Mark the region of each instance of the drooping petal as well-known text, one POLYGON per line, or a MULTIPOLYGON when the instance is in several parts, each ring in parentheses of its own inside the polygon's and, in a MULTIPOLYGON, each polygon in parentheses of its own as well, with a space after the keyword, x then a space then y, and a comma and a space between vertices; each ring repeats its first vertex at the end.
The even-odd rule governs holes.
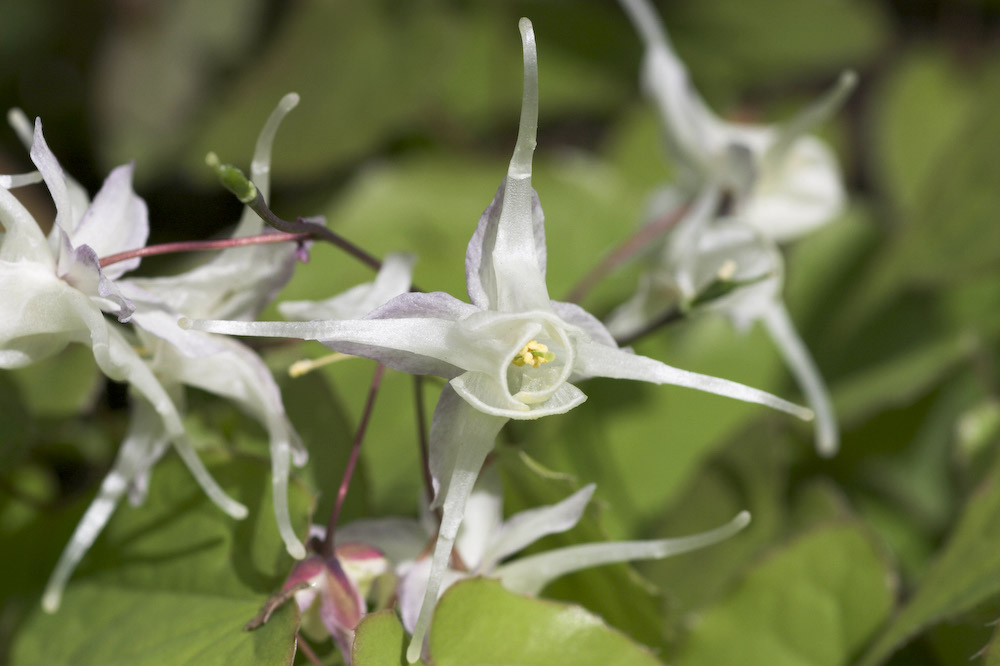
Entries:
MULTIPOLYGON (((416 563, 404 572, 397 587, 398 605, 403 626, 412 635, 416 629, 421 609, 425 601, 425 597, 432 564, 430 559, 424 558, 416 563)), ((459 581, 467 578, 471 575, 448 568, 445 572, 437 594, 438 600, 450 586, 459 581)))
POLYGON ((835 455, 839 447, 839 430, 836 417, 833 411, 832 403, 821 374, 794 326, 783 303, 776 301, 763 313, 762 320, 783 357, 794 375, 810 406, 816 413, 815 427, 816 447, 820 455, 828 457, 835 455))
POLYGON ((127 382, 151 404, 163 422, 165 431, 175 449, 207 496, 221 509, 232 517, 238 519, 245 518, 248 512, 246 507, 228 496, 211 476, 186 437, 180 416, 173 402, 162 385, 117 328, 108 326, 101 317, 103 328, 93 327, 95 339, 93 347, 96 362, 106 376, 118 381, 127 382))
POLYGON ((463 519, 456 538, 455 550, 463 563, 471 571, 480 571, 485 566, 484 557, 494 534, 500 529, 503 522, 503 498, 500 477, 495 465, 486 465, 481 471, 467 502, 463 519))
POLYGON ((493 447, 495 438, 507 419, 485 414, 475 409, 446 386, 442 391, 431 426, 429 465, 435 489, 434 506, 442 506, 442 519, 432 559, 428 582, 407 654, 408 660, 412 663, 418 659, 445 574, 455 539, 464 514, 467 501, 486 456, 493 447))
POLYGON ((750 513, 743 511, 724 526, 696 535, 678 538, 648 541, 614 542, 585 544, 552 550, 535 555, 517 559, 496 569, 492 574, 509 590, 523 594, 536 595, 551 581, 569 573, 606 564, 646 559, 659 559, 702 548, 726 539, 742 530, 750 521, 750 513))
MULTIPOLYGON (((73 247, 89 246, 100 257, 140 248, 145 246, 149 231, 148 214, 145 202, 133 192, 132 183, 134 164, 129 164, 113 169, 75 227, 68 233, 73 247)), ((140 258, 135 258, 113 264, 102 270, 105 276, 115 279, 139 266, 140 258)))
POLYGON ((322 301, 286 301, 278 304, 278 310, 285 319, 301 321, 341 319, 360 319, 395 297, 408 292, 411 284, 412 270, 415 259, 413 255, 401 253, 390 253, 384 258, 382 266, 373 282, 358 285, 342 293, 322 301))
POLYGON ((790 414, 804 420, 811 420, 814 416, 811 410, 791 403, 766 392, 724 379, 678 369, 650 358, 588 342, 580 342, 577 348, 577 371, 581 374, 593 377, 603 377, 638 380, 659 384, 670 384, 687 387, 752 403, 761 404, 790 414))
POLYGON ((55 612, 59 608, 63 591, 74 570, 106 525, 125 492, 139 475, 148 469, 155 462, 153 452, 161 450, 164 437, 159 418, 147 402, 141 399, 134 408, 128 434, 122 444, 113 466, 102 482, 98 493, 84 514, 63 551, 46 585, 42 598, 42 607, 49 613, 55 612))
POLYGON ((567 531, 578 523, 596 487, 594 484, 589 484, 569 497, 555 504, 524 511, 509 518, 494 535, 480 565, 479 572, 487 575, 498 562, 528 546, 544 536, 567 531))

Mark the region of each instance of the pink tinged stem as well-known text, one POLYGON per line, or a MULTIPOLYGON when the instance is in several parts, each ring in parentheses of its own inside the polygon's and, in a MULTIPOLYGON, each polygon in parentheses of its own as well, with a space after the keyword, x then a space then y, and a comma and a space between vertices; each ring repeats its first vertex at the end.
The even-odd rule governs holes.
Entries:
POLYGON ((334 536, 339 517, 358 459, 362 442, 368 426, 385 368, 383 364, 377 364, 361 419, 353 442, 352 449, 347 464, 328 523, 327 531, 323 546, 323 552, 326 557, 333 557, 334 551, 334 536))
POLYGON ((578 303, 583 300, 590 291, 599 281, 629 260, 658 237, 673 227, 685 216, 689 209, 690 205, 684 205, 679 207, 640 229, 606 257, 577 283, 565 298, 567 302, 578 303))
POLYGON ((287 242, 301 242, 312 238, 313 234, 306 232, 292 234, 284 233, 272 233, 227 239, 200 241, 184 241, 160 244, 127 251, 108 256, 100 259, 101 268, 129 259, 166 254, 196 251, 204 251, 219 250, 243 246, 287 242))

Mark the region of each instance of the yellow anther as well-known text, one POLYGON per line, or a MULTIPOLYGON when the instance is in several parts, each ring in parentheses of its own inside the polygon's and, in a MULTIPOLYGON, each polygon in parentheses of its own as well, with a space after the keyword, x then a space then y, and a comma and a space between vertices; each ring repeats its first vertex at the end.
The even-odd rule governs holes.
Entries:
POLYGON ((542 364, 554 360, 555 355, 549 351, 547 346, 534 340, 530 340, 517 354, 511 362, 516 366, 520 367, 526 365, 536 368, 542 364))
POLYGON ((737 272, 738 267, 735 261, 730 259, 725 261, 720 267, 717 272, 718 279, 724 281, 731 281, 737 272))
POLYGON ((315 359, 307 359, 298 361, 292 364, 289 369, 289 375, 294 378, 304 375, 320 367, 353 357, 350 355, 334 352, 334 353, 315 359))

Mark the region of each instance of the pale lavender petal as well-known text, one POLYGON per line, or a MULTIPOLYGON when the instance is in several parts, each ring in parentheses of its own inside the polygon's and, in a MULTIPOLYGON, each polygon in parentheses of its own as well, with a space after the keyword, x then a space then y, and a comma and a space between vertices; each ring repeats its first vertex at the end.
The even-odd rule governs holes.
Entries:
POLYGON ((577 348, 577 370, 581 375, 643 381, 659 384, 670 384, 687 387, 752 403, 761 404, 793 415, 804 420, 811 420, 814 416, 811 410, 786 401, 766 392, 724 379, 681 370, 652 359, 590 342, 580 342, 577 348))
POLYGON ((561 502, 551 505, 523 511, 509 518, 495 535, 483 557, 479 572, 487 574, 503 559, 517 552, 545 536, 567 531, 578 523, 596 487, 594 484, 589 484, 561 502))
POLYGON ((564 302, 551 301, 551 305, 557 316, 567 323, 584 331, 594 343, 617 348, 617 343, 607 327, 596 318, 577 304, 564 302))
MULTIPOLYGON (((424 600, 431 569, 431 559, 424 558, 413 565, 401 576, 397 589, 398 605, 403 626, 411 634, 415 631, 420 611, 424 600)), ((450 586, 459 581, 470 577, 470 574, 449 568, 445 571, 438 595, 438 600, 450 586)))
POLYGON ((736 534, 750 522, 750 514, 744 511, 724 526, 694 536, 648 541, 593 543, 557 549, 518 559, 496 569, 492 574, 509 590, 523 594, 536 595, 551 581, 572 572, 607 564, 646 559, 659 559, 699 549, 726 539, 736 534))
POLYGON ((66 234, 59 228, 54 228, 55 232, 61 240, 63 248, 59 255, 57 270, 59 276, 87 295, 96 298, 104 310, 117 316, 120 322, 128 322, 135 309, 134 304, 121 291, 118 285, 103 272, 98 255, 91 247, 84 245, 73 248, 66 234))

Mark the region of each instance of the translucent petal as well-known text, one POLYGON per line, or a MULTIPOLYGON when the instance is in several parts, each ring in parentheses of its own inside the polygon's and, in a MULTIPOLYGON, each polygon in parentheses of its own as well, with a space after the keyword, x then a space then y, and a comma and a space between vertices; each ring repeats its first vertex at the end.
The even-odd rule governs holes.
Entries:
POLYGON ((796 331, 785 307, 780 301, 776 301, 763 314, 762 319, 776 345, 796 378, 809 404, 816 414, 815 427, 816 446, 819 454, 828 457, 834 455, 839 448, 839 429, 830 398, 821 374, 801 338, 796 331))
POLYGON ((495 534, 485 554, 479 568, 480 573, 488 574, 498 562, 528 546, 544 536, 563 532, 570 529, 578 523, 596 487, 594 484, 589 484, 561 502, 551 505, 523 511, 510 517, 495 534))
POLYGON ((455 539, 463 518, 467 501, 486 456, 493 447, 495 438, 506 419, 488 415, 476 410, 454 393, 449 387, 445 387, 439 400, 432 423, 430 437, 431 444, 429 465, 436 491, 435 505, 442 507, 442 519, 432 559, 428 582, 407 654, 408 661, 414 662, 419 658, 421 649, 448 565, 455 539))
POLYGON ((760 390, 727 380, 678 369, 646 357, 588 342, 577 345, 577 365, 580 372, 589 376, 639 380, 660 384, 673 384, 763 405, 786 412, 804 420, 810 420, 814 417, 812 411, 784 400, 760 390))
POLYGON ((726 539, 742 530, 750 521, 750 513, 742 512, 727 524, 710 531, 687 537, 648 541, 614 542, 586 544, 557 549, 518 559, 495 570, 492 574, 509 590, 525 594, 536 595, 551 581, 569 573, 606 564, 646 559, 659 559, 702 548, 726 539))

